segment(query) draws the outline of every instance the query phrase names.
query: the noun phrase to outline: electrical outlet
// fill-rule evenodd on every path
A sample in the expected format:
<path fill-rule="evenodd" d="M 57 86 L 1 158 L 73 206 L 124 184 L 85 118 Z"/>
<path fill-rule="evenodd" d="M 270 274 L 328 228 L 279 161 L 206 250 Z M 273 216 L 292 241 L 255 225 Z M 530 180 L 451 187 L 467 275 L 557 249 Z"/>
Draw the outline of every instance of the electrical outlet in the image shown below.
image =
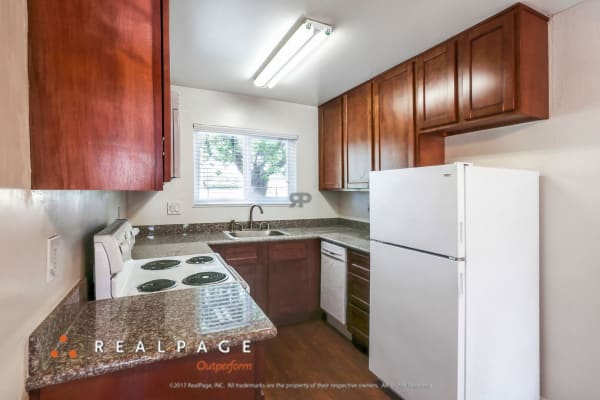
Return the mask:
<path fill-rule="evenodd" d="M 49 238 L 48 237 L 47 244 L 46 281 L 49 282 L 53 281 L 56 277 L 58 268 L 59 252 L 61 241 L 61 236 L 56 235 Z"/>
<path fill-rule="evenodd" d="M 181 213 L 181 203 L 179 202 L 167 202 L 167 215 L 180 215 Z"/>

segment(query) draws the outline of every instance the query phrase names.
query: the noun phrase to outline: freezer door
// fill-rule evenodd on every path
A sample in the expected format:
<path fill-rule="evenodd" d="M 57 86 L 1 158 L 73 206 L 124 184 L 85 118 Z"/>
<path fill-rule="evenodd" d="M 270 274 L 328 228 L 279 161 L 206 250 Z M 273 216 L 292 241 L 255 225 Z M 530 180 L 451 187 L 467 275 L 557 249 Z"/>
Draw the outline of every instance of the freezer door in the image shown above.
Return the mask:
<path fill-rule="evenodd" d="M 372 242 L 371 249 L 370 334 L 369 345 L 369 369 L 395 392 L 406 400 L 464 400 L 464 263 L 403 248 Z"/>
<path fill-rule="evenodd" d="M 465 164 L 456 163 L 447 165 L 372 172 L 370 176 L 370 220 L 371 238 L 380 241 L 458 258 L 464 257 L 464 174 Z"/>

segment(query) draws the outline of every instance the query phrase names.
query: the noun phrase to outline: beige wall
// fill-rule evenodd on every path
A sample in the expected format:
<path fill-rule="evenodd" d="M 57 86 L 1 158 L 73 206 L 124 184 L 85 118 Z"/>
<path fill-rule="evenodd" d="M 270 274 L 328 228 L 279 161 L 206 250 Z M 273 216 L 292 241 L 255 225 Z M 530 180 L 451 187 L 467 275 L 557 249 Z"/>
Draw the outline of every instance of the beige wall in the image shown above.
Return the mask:
<path fill-rule="evenodd" d="M 368 222 L 369 218 L 369 192 L 341 192 L 339 195 L 339 199 L 337 211 L 340 217 Z"/>
<path fill-rule="evenodd" d="M 312 193 L 312 203 L 305 204 L 303 208 L 284 206 L 264 206 L 264 214 L 259 219 L 286 219 L 335 217 L 338 198 L 338 193 L 322 193 L 318 191 L 318 120 L 316 107 L 241 95 L 182 87 L 173 87 L 181 94 L 181 139 L 182 177 L 166 184 L 163 192 L 149 193 L 128 193 L 128 217 L 135 224 L 173 224 L 228 221 L 233 218 L 239 221 L 246 221 L 248 217 L 248 206 L 206 207 L 193 207 L 193 168 L 192 145 L 192 124 L 197 123 L 208 125 L 236 127 L 298 136 L 297 153 L 297 191 Z M 177 216 L 167 215 L 167 201 L 180 201 L 182 206 L 182 214 Z"/>
<path fill-rule="evenodd" d="M 550 24 L 551 46 L 551 120 L 451 137 L 446 140 L 446 156 L 448 162 L 460 160 L 470 161 L 482 165 L 534 169 L 541 172 L 541 229 L 542 393 L 547 400 L 588 400 L 600 398 L 600 380 L 597 375 L 600 362 L 600 263 L 598 253 L 600 242 L 600 70 L 600 1 L 588 1 L 554 16 Z"/>
<path fill-rule="evenodd" d="M 125 206 L 124 194 L 109 192 L 79 191 L 37 191 L 14 189 L 0 189 L 0 250 L 2 271 L 0 275 L 0 362 L 0 399 L 13 400 L 24 398 L 24 384 L 27 368 L 26 353 L 28 336 L 68 292 L 85 274 L 86 257 L 91 256 L 91 235 L 117 217 L 117 208 Z M 46 283 L 46 239 L 59 234 L 62 238 L 57 276 L 51 283 Z"/>
<path fill-rule="evenodd" d="M 122 216 L 125 212 L 125 194 L 107 192 L 51 191 L 33 191 L 26 189 L 7 189 L 30 187 L 26 42 L 27 36 L 26 0 L 0 0 L 0 270 L 0 400 L 14 400 L 27 398 L 24 388 L 27 366 L 27 337 L 84 274 L 86 258 L 92 254 L 85 249 L 90 245 L 91 234 L 116 217 L 118 207 L 122 207 Z M 57 277 L 50 283 L 46 283 L 46 239 L 54 235 L 61 235 L 62 241 L 59 251 L 59 263 Z"/>
<path fill-rule="evenodd" d="M 28 131 L 28 117 L 27 100 L 28 96 L 27 59 L 27 17 L 25 0 L 0 0 L 0 187 L 25 188 L 30 187 L 29 139 Z"/>

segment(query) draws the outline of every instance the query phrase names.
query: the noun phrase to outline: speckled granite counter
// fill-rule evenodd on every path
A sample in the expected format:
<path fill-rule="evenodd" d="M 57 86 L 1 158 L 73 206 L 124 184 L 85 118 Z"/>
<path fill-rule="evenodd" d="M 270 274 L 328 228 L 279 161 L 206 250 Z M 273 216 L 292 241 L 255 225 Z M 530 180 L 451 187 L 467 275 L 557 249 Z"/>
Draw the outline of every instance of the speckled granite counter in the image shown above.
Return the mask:
<path fill-rule="evenodd" d="M 270 241 L 277 241 L 307 239 L 321 239 L 339 244 L 345 247 L 368 253 L 370 249 L 369 235 L 367 231 L 344 226 L 332 226 L 320 227 L 291 228 L 275 228 L 289 234 L 285 236 L 231 239 L 223 233 L 218 231 L 186 233 L 173 233 L 145 236 L 138 236 L 133 251 L 133 258 L 149 258 L 180 255 L 211 252 L 210 244 L 219 244 Z"/>
<path fill-rule="evenodd" d="M 232 347 L 246 340 L 256 342 L 276 336 L 276 328 L 238 282 L 226 284 L 83 303 L 74 320 L 62 334 L 66 335 L 67 341 L 61 344 L 58 337 L 48 340 L 47 333 L 52 330 L 43 324 L 52 324 L 61 319 L 61 315 L 50 315 L 30 337 L 30 372 L 25 389 L 30 390 L 78 379 L 95 376 L 162 360 L 177 358 L 196 353 L 202 340 L 208 351 L 216 349 L 220 341 L 227 340 Z M 186 341 L 186 351 L 177 352 L 176 345 L 178 340 Z M 95 341 L 102 341 L 104 352 L 95 352 Z M 134 351 L 140 340 L 144 345 L 146 353 Z M 123 341 L 123 353 L 116 351 L 117 341 Z M 58 350 L 58 358 L 50 357 L 53 349 Z M 52 314 L 68 312 L 63 308 L 58 308 Z M 159 339 L 161 348 L 165 352 L 158 352 Z"/>
<path fill-rule="evenodd" d="M 184 357 L 190 352 L 176 352 L 176 340 L 184 340 L 188 349 L 196 349 L 201 341 L 212 351 L 221 340 L 228 340 L 233 347 L 244 340 L 259 341 L 275 337 L 278 331 L 247 292 L 237 283 L 219 285 L 90 302 L 76 301 L 86 296 L 78 292 L 65 304 L 56 308 L 30 337 L 29 374 L 25 389 L 30 390 L 83 378 L 96 376 L 162 360 Z M 156 234 L 146 227 L 138 237 L 133 252 L 134 258 L 149 258 L 211 252 L 210 244 L 308 239 L 323 239 L 358 251 L 369 252 L 368 226 L 337 219 L 309 220 L 308 226 L 300 226 L 306 221 L 284 221 L 282 226 L 271 227 L 290 234 L 277 237 L 230 239 L 221 232 L 227 229 L 227 224 L 208 224 L 209 226 L 194 226 L 186 233 L 187 225 L 161 227 Z M 217 321 L 211 317 L 217 314 L 236 315 L 236 321 Z M 104 342 L 104 352 L 95 352 L 95 340 Z M 139 341 L 143 341 L 146 353 L 134 352 Z M 123 341 L 124 353 L 116 352 L 116 341 Z M 59 343 L 59 336 L 64 334 L 68 339 L 65 343 Z M 58 350 L 58 358 L 51 357 L 51 350 Z M 156 351 L 159 339 L 164 353 Z M 68 354 L 72 349 L 77 353 L 72 359 Z"/>

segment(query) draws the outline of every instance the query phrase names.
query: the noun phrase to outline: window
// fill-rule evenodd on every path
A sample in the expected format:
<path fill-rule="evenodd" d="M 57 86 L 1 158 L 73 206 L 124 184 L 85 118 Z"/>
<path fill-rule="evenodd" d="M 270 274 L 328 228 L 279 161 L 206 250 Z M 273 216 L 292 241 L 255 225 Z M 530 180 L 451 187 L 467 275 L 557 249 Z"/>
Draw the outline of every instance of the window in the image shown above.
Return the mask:
<path fill-rule="evenodd" d="M 194 124 L 194 201 L 195 205 L 214 204 L 248 204 L 252 203 L 273 204 L 289 204 L 289 193 L 296 192 L 296 137 L 286 137 L 263 134 L 242 129 L 210 127 Z"/>

